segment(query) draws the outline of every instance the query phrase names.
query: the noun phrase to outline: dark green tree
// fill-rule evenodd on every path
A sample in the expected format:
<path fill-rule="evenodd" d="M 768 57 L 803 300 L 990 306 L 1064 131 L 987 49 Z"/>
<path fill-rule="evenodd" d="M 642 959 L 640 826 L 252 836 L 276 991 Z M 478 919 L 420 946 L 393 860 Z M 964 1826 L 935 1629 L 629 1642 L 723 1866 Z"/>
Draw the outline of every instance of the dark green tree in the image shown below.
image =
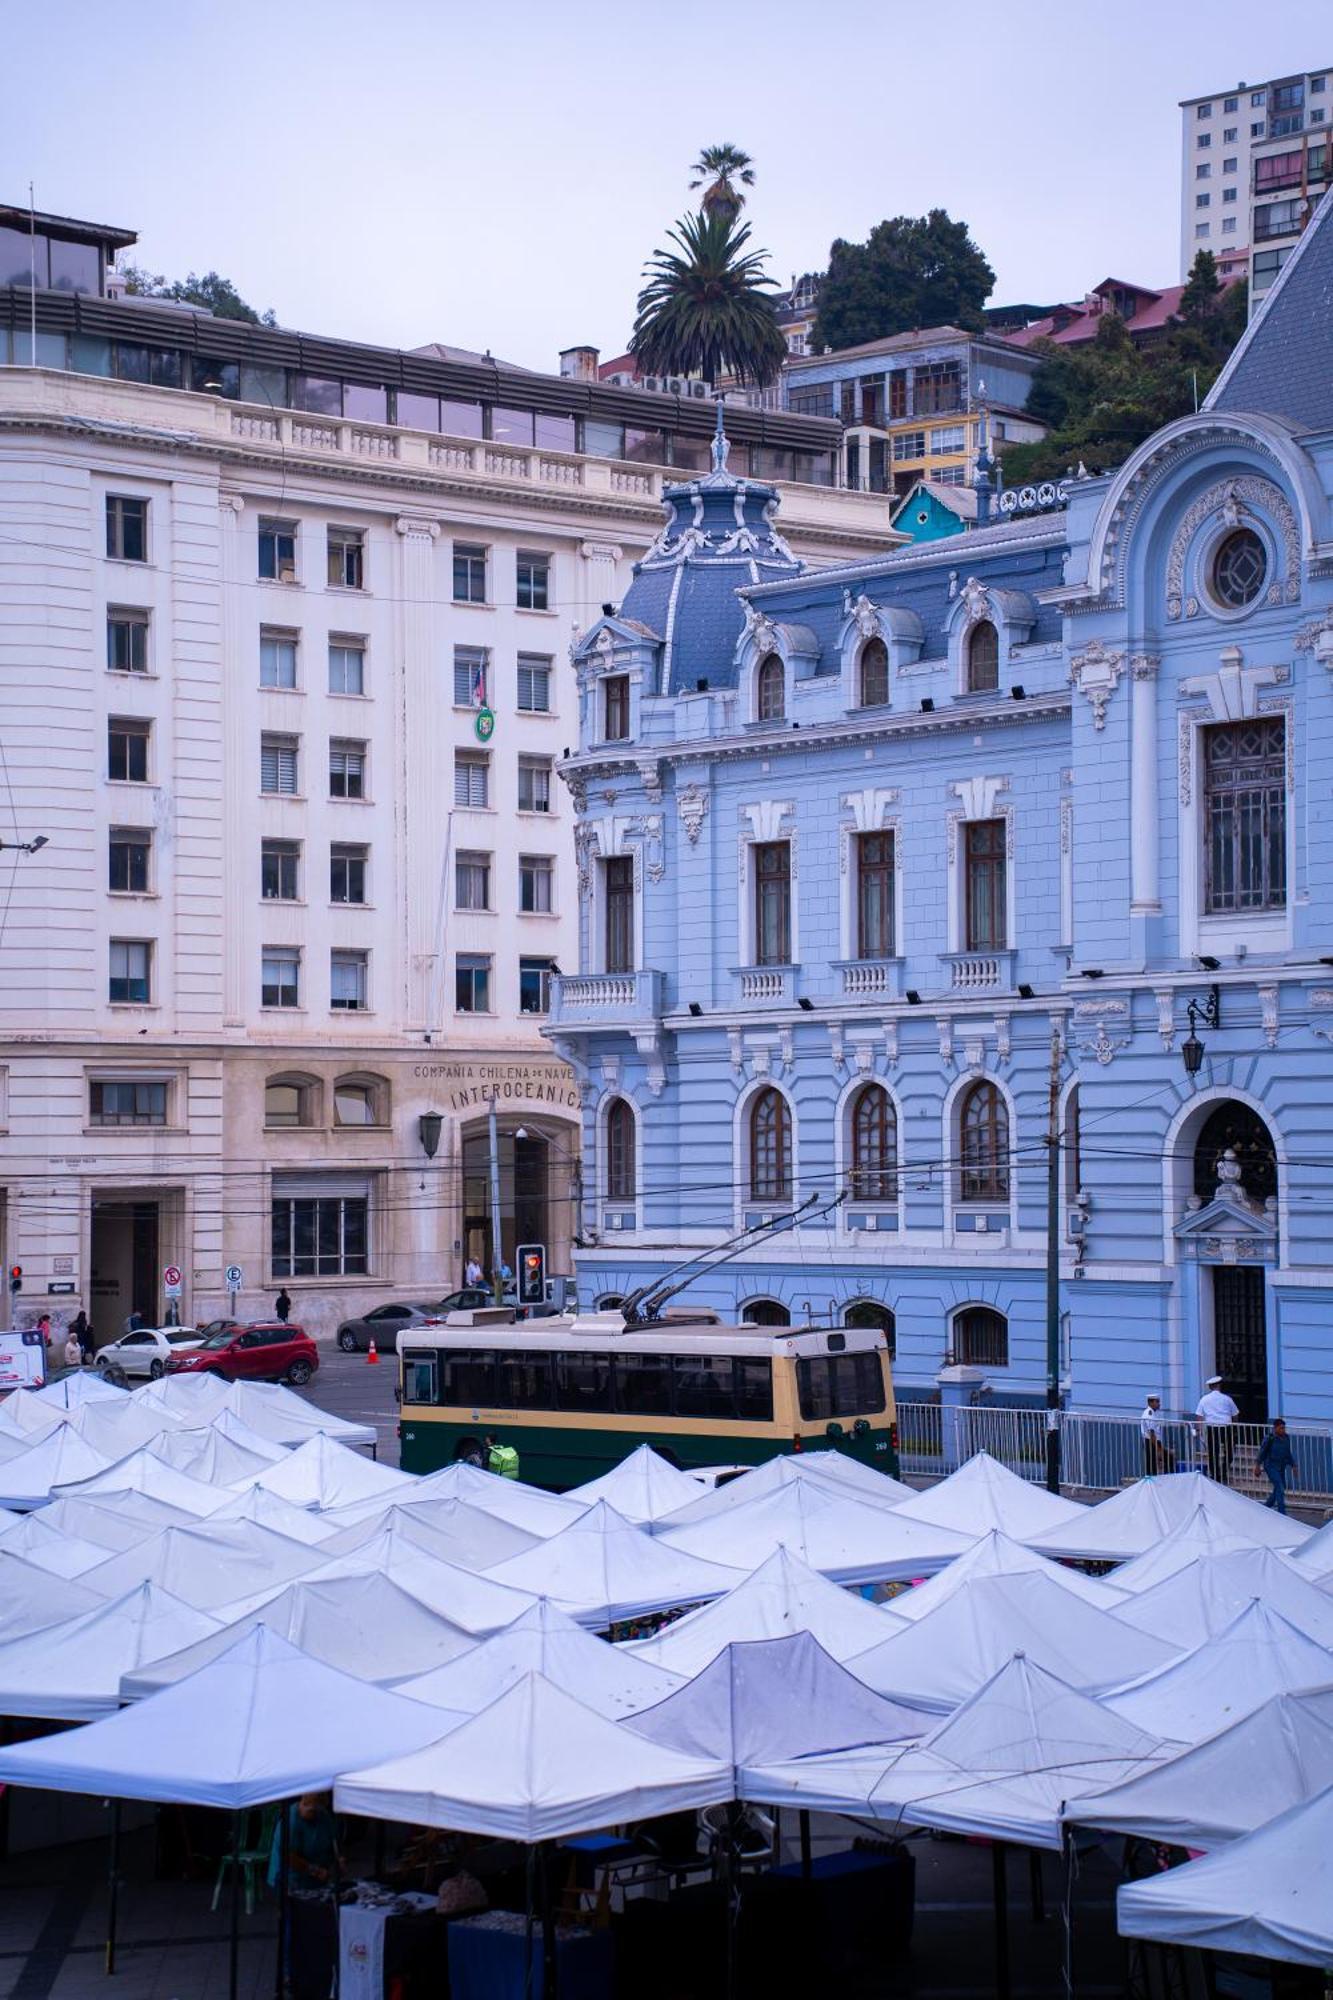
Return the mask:
<path fill-rule="evenodd" d="M 1195 323 L 1205 320 L 1216 311 L 1223 294 L 1223 287 L 1217 271 L 1216 259 L 1211 251 L 1201 248 L 1195 255 L 1179 303 L 1179 316 L 1188 323 Z"/>
<path fill-rule="evenodd" d="M 737 186 L 753 186 L 755 178 L 751 156 L 728 142 L 703 148 L 691 168 L 691 190 L 707 185 L 700 205 L 706 214 L 725 216 L 733 221 L 738 215 L 746 199 Z"/>
<path fill-rule="evenodd" d="M 980 332 L 983 326 L 982 308 L 995 283 L 994 272 L 962 221 L 955 221 L 942 209 L 933 209 L 926 217 L 896 217 L 877 224 L 863 244 L 837 239 L 831 247 L 828 270 L 821 287 L 813 341 L 820 351 L 858 345 L 906 330 L 949 324 Z"/>
<path fill-rule="evenodd" d="M 704 213 L 683 218 L 668 234 L 669 247 L 655 253 L 646 267 L 630 349 L 645 374 L 697 376 L 713 382 L 726 372 L 762 387 L 775 379 L 786 356 L 786 345 L 768 292 L 775 282 L 763 269 L 767 253 L 747 251 L 750 225 L 737 226 L 733 215 Z"/>
<path fill-rule="evenodd" d="M 232 283 L 214 270 L 200 275 L 190 272 L 185 280 L 173 281 L 130 265 L 124 271 L 127 291 L 133 295 L 168 299 L 201 307 L 218 317 L 271 326 L 277 326 L 276 316 L 271 308 L 261 314 L 244 301 Z"/>

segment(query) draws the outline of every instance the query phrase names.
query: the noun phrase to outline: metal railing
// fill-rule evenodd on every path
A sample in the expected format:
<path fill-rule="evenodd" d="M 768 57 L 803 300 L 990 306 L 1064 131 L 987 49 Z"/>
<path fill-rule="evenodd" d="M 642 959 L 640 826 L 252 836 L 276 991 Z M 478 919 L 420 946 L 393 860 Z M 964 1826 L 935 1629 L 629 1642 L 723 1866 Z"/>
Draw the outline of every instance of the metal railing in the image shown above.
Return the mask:
<path fill-rule="evenodd" d="M 1236 1422 L 1212 1440 L 1189 1418 L 1162 1418 L 1159 1449 L 1150 1452 L 1135 1415 L 1069 1410 L 1060 1412 L 1062 1486 L 1069 1491 L 1112 1492 L 1152 1470 L 1162 1472 L 1197 1470 L 1224 1477 L 1234 1489 L 1267 1499 L 1271 1486 L 1257 1459 L 1269 1426 Z M 1045 1408 L 900 1402 L 896 1407 L 901 1471 L 926 1478 L 944 1476 L 978 1451 L 984 1450 L 1017 1474 L 1040 1484 L 1045 1478 L 1047 1417 Z M 1333 1427 L 1288 1425 L 1296 1465 L 1288 1483 L 1288 1496 L 1295 1501 L 1333 1501 Z"/>

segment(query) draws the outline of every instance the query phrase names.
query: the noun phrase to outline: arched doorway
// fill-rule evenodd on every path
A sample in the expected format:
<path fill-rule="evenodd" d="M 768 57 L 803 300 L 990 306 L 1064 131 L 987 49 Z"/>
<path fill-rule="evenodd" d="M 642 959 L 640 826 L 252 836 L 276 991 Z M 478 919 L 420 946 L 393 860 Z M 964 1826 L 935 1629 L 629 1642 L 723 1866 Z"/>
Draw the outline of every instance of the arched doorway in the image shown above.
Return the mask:
<path fill-rule="evenodd" d="M 555 1135 L 539 1129 L 534 1123 L 512 1119 L 498 1126 L 497 1170 L 502 1258 L 512 1271 L 517 1270 L 517 1246 L 539 1244 L 545 1248 L 548 1275 L 569 1271 L 569 1243 L 577 1227 L 578 1174 L 577 1137 L 560 1127 Z M 489 1131 L 484 1123 L 464 1131 L 462 1142 L 462 1265 L 476 1261 L 490 1279 L 492 1271 L 492 1169 Z"/>
<path fill-rule="evenodd" d="M 1241 1171 L 1239 1185 L 1246 1198 L 1261 1205 L 1277 1194 L 1277 1163 L 1273 1139 L 1265 1123 L 1253 1109 L 1237 1100 L 1226 1100 L 1212 1110 L 1199 1130 L 1193 1153 L 1194 1191 L 1205 1204 L 1217 1194 L 1220 1164 L 1227 1151 L 1232 1152 Z"/>
<path fill-rule="evenodd" d="M 1269 1411 L 1269 1363 L 1264 1263 L 1238 1261 L 1207 1264 L 1205 1309 L 1211 1308 L 1212 1364 L 1202 1372 L 1220 1374 L 1225 1388 L 1239 1406 L 1242 1422 L 1267 1422 Z M 1243 1102 L 1227 1099 L 1209 1110 L 1195 1137 L 1192 1157 L 1193 1193 L 1205 1207 L 1220 1197 L 1247 1204 L 1258 1213 L 1279 1193 L 1276 1151 L 1271 1132 L 1259 1114 Z"/>

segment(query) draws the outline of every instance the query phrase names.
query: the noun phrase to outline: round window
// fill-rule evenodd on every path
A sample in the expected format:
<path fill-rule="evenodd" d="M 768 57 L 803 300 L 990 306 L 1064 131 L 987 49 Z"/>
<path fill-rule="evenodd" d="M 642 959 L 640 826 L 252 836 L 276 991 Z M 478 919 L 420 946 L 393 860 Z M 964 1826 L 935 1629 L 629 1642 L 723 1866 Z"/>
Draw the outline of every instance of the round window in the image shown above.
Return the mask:
<path fill-rule="evenodd" d="M 1244 609 L 1254 603 L 1263 589 L 1267 570 L 1267 555 L 1264 543 L 1258 534 L 1250 528 L 1239 528 L 1227 535 L 1218 546 L 1213 556 L 1210 581 L 1213 594 L 1221 605 L 1232 610 Z"/>

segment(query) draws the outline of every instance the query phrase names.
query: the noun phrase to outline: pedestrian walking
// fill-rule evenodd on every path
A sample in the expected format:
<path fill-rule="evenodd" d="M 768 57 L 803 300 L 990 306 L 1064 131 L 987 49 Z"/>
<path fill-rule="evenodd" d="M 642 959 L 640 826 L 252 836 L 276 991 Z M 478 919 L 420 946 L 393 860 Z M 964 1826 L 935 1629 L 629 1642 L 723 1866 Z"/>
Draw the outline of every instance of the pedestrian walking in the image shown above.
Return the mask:
<path fill-rule="evenodd" d="M 1161 1398 L 1155 1393 L 1147 1396 L 1140 1420 L 1145 1476 L 1151 1477 L 1174 1469 L 1174 1459 L 1166 1446 L 1164 1436 L 1164 1419 L 1161 1412 Z"/>
<path fill-rule="evenodd" d="M 1208 1476 L 1219 1483 L 1228 1484 L 1233 1445 L 1231 1429 L 1239 1415 L 1238 1405 L 1223 1389 L 1223 1379 L 1219 1374 L 1208 1378 L 1205 1393 L 1196 1406 L 1196 1416 L 1205 1445 Z"/>
<path fill-rule="evenodd" d="M 465 1266 L 464 1281 L 465 1285 L 470 1288 L 480 1288 L 484 1281 L 484 1274 L 481 1266 L 474 1255 L 468 1258 Z"/>
<path fill-rule="evenodd" d="M 66 1367 L 77 1368 L 82 1365 L 83 1357 L 83 1351 L 80 1342 L 71 1325 L 67 1335 L 64 1347 L 64 1361 Z"/>
<path fill-rule="evenodd" d="M 1272 1490 L 1264 1505 L 1286 1515 L 1286 1492 L 1288 1481 L 1295 1473 L 1295 1456 L 1284 1418 L 1278 1417 L 1273 1420 L 1272 1429 L 1260 1448 L 1257 1461 L 1259 1466 L 1268 1476 Z"/>
<path fill-rule="evenodd" d="M 80 1309 L 71 1323 L 70 1332 L 79 1343 L 81 1359 L 84 1363 L 91 1359 L 91 1331 L 85 1310 Z"/>
<path fill-rule="evenodd" d="M 289 1320 L 292 1302 L 284 1286 L 280 1291 L 275 1302 L 275 1311 L 277 1319 L 285 1324 Z"/>

